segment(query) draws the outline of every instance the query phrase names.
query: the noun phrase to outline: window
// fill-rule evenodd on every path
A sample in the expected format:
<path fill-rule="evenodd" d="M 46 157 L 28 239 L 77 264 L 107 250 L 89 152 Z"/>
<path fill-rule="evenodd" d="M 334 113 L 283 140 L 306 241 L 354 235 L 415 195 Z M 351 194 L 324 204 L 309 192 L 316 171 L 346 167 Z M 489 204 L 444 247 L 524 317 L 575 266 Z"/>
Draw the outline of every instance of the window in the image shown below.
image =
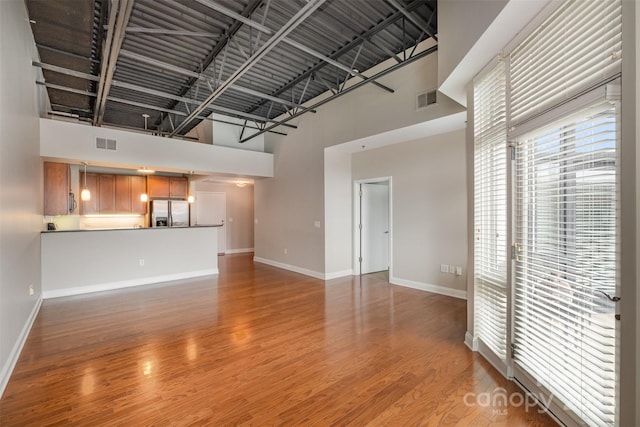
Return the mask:
<path fill-rule="evenodd" d="M 507 180 L 506 103 L 505 61 L 500 60 L 490 72 L 474 84 L 474 133 L 475 143 L 474 166 L 474 220 L 475 237 L 474 241 L 475 255 L 474 267 L 475 317 L 475 336 L 504 364 L 506 360 L 507 342 Z"/>
<path fill-rule="evenodd" d="M 621 73 L 621 0 L 602 0 L 587 7 L 579 0 L 551 2 L 547 18 L 488 72 L 474 81 L 474 287 L 474 329 L 482 354 L 495 364 L 497 360 L 514 373 L 514 378 L 536 395 L 551 397 L 551 408 L 561 421 L 601 425 L 617 425 L 618 341 L 615 303 L 610 300 L 619 287 L 618 101 L 611 90 Z M 515 158 L 510 164 L 507 141 L 514 146 Z"/>

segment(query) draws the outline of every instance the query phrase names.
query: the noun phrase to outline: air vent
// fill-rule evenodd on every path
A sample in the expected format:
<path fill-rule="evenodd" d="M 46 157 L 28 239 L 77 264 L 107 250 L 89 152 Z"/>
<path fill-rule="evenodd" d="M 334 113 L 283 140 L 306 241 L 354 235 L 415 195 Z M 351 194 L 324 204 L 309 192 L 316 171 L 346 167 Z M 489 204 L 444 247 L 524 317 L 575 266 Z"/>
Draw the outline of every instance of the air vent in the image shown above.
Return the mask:
<path fill-rule="evenodd" d="M 115 139 L 111 139 L 103 138 L 98 137 L 97 139 L 96 137 L 96 148 L 98 149 L 113 150 L 117 150 L 117 144 Z"/>
<path fill-rule="evenodd" d="M 432 90 L 416 95 L 416 109 L 424 108 L 431 105 L 436 104 L 437 100 L 437 95 L 436 97 L 437 92 L 436 90 Z"/>

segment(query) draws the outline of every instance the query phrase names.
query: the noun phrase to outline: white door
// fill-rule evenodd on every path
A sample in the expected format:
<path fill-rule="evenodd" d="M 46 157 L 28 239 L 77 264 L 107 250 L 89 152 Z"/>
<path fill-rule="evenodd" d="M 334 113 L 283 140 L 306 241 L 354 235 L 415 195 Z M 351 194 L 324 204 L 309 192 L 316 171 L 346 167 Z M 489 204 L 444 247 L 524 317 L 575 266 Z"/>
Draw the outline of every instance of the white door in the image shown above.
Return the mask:
<path fill-rule="evenodd" d="M 218 253 L 223 255 L 226 251 L 226 193 L 212 192 L 196 192 L 196 198 L 195 202 L 196 212 L 196 217 L 195 219 L 196 225 L 222 225 L 217 228 L 218 234 Z"/>
<path fill-rule="evenodd" d="M 389 187 L 388 182 L 379 182 L 377 183 L 365 183 L 361 184 L 361 255 L 362 260 L 361 265 L 361 274 L 383 271 L 389 269 Z"/>

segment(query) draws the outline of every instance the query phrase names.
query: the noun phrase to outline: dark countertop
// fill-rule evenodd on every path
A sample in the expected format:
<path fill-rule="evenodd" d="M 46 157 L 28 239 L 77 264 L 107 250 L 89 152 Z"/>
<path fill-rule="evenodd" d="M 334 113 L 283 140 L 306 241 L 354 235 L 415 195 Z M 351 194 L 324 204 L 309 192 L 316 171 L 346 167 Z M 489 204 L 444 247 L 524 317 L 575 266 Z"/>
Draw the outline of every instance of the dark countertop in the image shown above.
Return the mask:
<path fill-rule="evenodd" d="M 43 234 L 55 233 L 78 232 L 110 231 L 131 230 L 150 230 L 169 229 L 174 228 L 178 229 L 191 228 L 202 228 L 221 227 L 222 224 L 218 225 L 195 225 L 187 227 L 145 227 L 115 228 L 93 229 L 81 229 L 59 230 L 45 230 L 40 232 Z"/>

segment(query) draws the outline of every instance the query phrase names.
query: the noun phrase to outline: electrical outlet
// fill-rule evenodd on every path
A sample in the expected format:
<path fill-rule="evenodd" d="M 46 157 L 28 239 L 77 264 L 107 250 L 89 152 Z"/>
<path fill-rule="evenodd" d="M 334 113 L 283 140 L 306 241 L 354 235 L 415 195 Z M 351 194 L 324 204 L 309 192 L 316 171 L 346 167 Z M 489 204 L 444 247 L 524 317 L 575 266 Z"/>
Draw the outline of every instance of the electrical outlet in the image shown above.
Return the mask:
<path fill-rule="evenodd" d="M 441 264 L 440 267 L 440 271 L 443 273 L 448 273 L 449 271 L 449 265 L 445 264 Z"/>
<path fill-rule="evenodd" d="M 284 248 L 284 254 L 287 255 L 288 253 L 288 249 L 286 248 Z"/>
<path fill-rule="evenodd" d="M 33 285 L 29 285 L 29 296 L 33 296 L 34 294 L 34 289 Z"/>
<path fill-rule="evenodd" d="M 142 267 L 145 265 L 145 260 L 143 259 L 139 259 L 139 266 Z"/>

